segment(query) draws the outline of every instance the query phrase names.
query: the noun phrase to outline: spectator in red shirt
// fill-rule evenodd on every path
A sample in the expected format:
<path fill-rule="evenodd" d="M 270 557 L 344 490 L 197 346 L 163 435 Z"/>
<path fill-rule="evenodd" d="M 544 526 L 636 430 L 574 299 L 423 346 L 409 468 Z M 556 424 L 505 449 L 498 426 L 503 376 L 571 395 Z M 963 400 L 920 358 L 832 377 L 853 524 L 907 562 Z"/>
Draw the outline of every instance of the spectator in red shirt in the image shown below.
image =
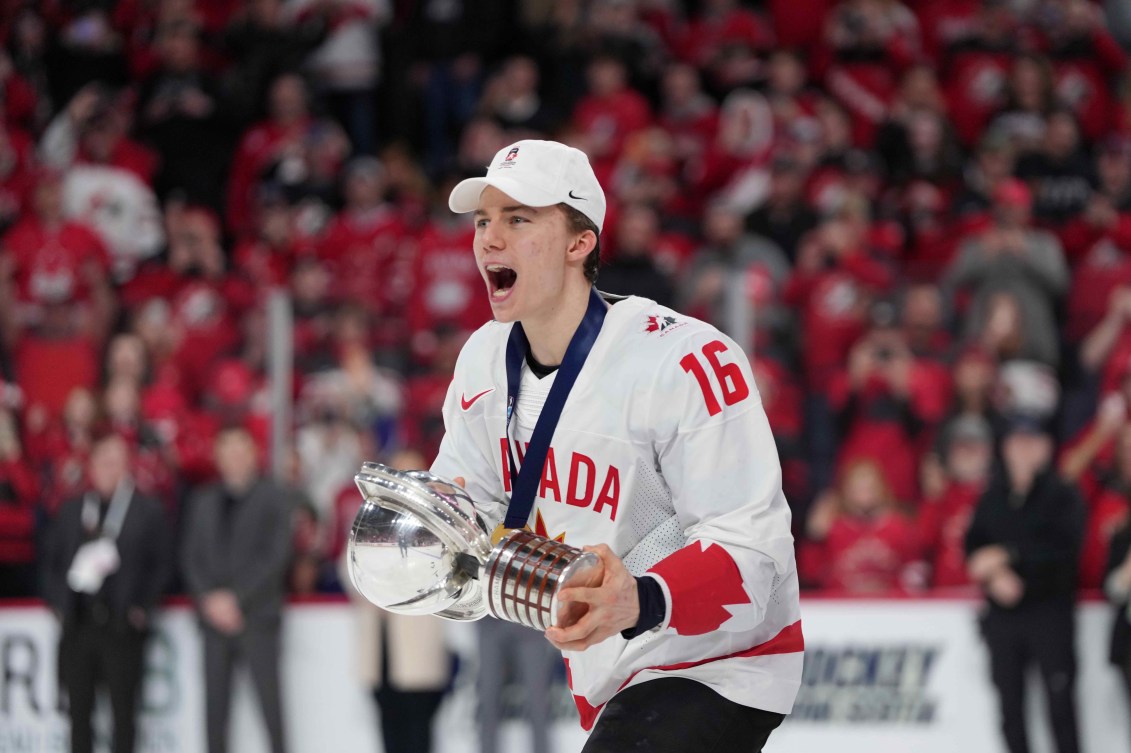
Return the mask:
<path fill-rule="evenodd" d="M 99 422 L 98 402 L 90 388 L 76 388 L 68 395 L 61 417 L 53 417 L 42 406 L 30 405 L 26 414 L 26 462 L 43 480 L 41 504 L 48 515 L 53 515 L 64 501 L 81 493 L 86 482 L 86 466 Z"/>
<path fill-rule="evenodd" d="M 677 44 L 678 55 L 709 75 L 714 91 L 725 93 L 739 87 L 758 83 L 764 76 L 764 57 L 772 49 L 774 41 L 772 28 L 762 17 L 748 8 L 741 7 L 737 0 L 709 0 L 703 4 L 699 13 L 687 23 Z"/>
<path fill-rule="evenodd" d="M 248 232 L 254 223 L 253 207 L 258 193 L 257 188 L 265 170 L 282 157 L 303 160 L 307 138 L 320 126 L 310 113 L 309 93 L 303 79 L 295 74 L 283 74 L 272 80 L 267 101 L 268 117 L 247 130 L 242 137 L 232 161 L 228 177 L 226 213 L 228 229 L 238 234 Z"/>
<path fill-rule="evenodd" d="M 661 82 L 661 101 L 657 122 L 672 138 L 673 155 L 681 165 L 690 160 L 699 158 L 705 154 L 717 131 L 718 121 L 718 109 L 713 99 L 703 92 L 698 69 L 689 63 L 672 62 L 664 70 Z"/>
<path fill-rule="evenodd" d="M 432 358 L 424 369 L 411 375 L 406 379 L 403 410 L 399 416 L 398 437 L 402 446 L 419 448 L 427 459 L 435 458 L 444 434 L 444 424 L 442 410 L 451 377 L 459 352 L 467 338 L 467 333 L 448 327 L 439 327 L 435 333 L 436 343 Z"/>
<path fill-rule="evenodd" d="M 39 483 L 29 463 L 25 462 L 16 419 L 8 409 L 0 409 L 0 597 L 29 597 L 37 593 L 35 533 L 37 512 L 40 504 Z"/>
<path fill-rule="evenodd" d="M 816 504 L 809 517 L 808 532 L 811 540 L 823 543 L 819 586 L 824 589 L 855 594 L 887 595 L 918 587 L 916 569 L 921 556 L 919 535 L 911 521 L 898 511 L 895 499 L 878 465 L 870 461 L 858 461 L 845 467 L 840 474 L 837 488 L 826 495 Z"/>
<path fill-rule="evenodd" d="M 771 52 L 768 60 L 765 90 L 765 95 L 774 113 L 775 125 L 778 130 L 785 131 L 798 122 L 803 120 L 815 123 L 817 107 L 822 95 L 809 86 L 808 72 L 805 63 L 800 53 L 793 49 L 777 48 Z"/>
<path fill-rule="evenodd" d="M 277 192 L 264 188 L 256 206 L 256 233 L 237 244 L 233 256 L 233 269 L 254 287 L 262 298 L 272 289 L 285 285 L 289 278 L 295 261 L 301 250 L 294 223 L 297 212 Z"/>
<path fill-rule="evenodd" d="M 993 460 L 994 437 L 989 422 L 977 413 L 954 417 L 942 430 L 941 463 L 932 455 L 925 459 L 925 465 L 931 468 L 925 475 L 938 474 L 933 489 L 924 483 L 924 495 L 919 507 L 919 525 L 930 570 L 930 586 L 935 589 L 964 587 L 972 585 L 967 572 L 964 544 L 966 532 L 978 501 L 988 479 Z"/>
<path fill-rule="evenodd" d="M 587 153 L 598 174 L 610 170 L 619 158 L 626 136 L 651 124 L 652 116 L 647 100 L 638 92 L 628 86 L 627 72 L 624 63 L 614 56 L 599 54 L 590 59 L 587 69 L 588 94 L 577 103 L 573 113 L 573 125 L 584 135 Z"/>
<path fill-rule="evenodd" d="M 467 253 L 475 230 L 464 218 L 454 214 L 447 208 L 446 198 L 455 182 L 453 178 L 435 192 L 432 211 L 417 240 L 411 268 L 411 290 L 407 303 L 407 319 L 413 356 L 420 363 L 427 364 L 435 354 L 438 328 L 447 328 L 466 337 L 493 318 L 489 302 L 484 294 L 482 274 L 472 255 Z"/>
<path fill-rule="evenodd" d="M 1052 62 L 1055 90 L 1059 100 L 1072 109 L 1079 121 L 1085 138 L 1092 142 L 1109 131 L 1112 105 L 1111 89 L 1115 79 L 1126 72 L 1128 55 L 1107 30 L 1102 9 L 1087 0 L 1065 0 L 1060 3 L 1043 5 L 1040 13 L 1048 56 Z"/>
<path fill-rule="evenodd" d="M 876 258 L 866 243 L 868 226 L 866 202 L 858 197 L 848 202 L 840 215 L 830 219 L 802 240 L 796 267 L 784 291 L 785 302 L 797 311 L 803 333 L 802 354 L 808 388 L 818 394 L 825 389 L 830 378 L 844 361 L 852 344 L 864 330 L 870 299 L 887 291 L 892 282 L 891 271 Z"/>
<path fill-rule="evenodd" d="M 845 0 L 826 17 L 824 45 L 820 48 L 815 66 L 827 89 L 851 114 L 853 119 L 853 141 L 856 146 L 866 148 L 872 145 L 876 129 L 886 117 L 901 72 L 920 56 L 920 34 L 917 19 L 905 6 L 895 0 Z"/>
<path fill-rule="evenodd" d="M 882 468 L 886 485 L 899 501 L 906 503 L 918 498 L 917 479 L 918 457 L 930 435 L 931 426 L 941 419 L 948 387 L 946 373 L 935 364 L 920 363 L 909 348 L 891 303 L 882 302 L 873 306 L 871 329 L 854 344 L 848 358 L 848 366 L 830 381 L 828 391 L 839 429 L 839 465 L 843 467 L 859 459 L 870 459 Z"/>
<path fill-rule="evenodd" d="M 1018 22 L 1014 11 L 1008 2 L 981 2 L 968 34 L 953 39 L 944 49 L 941 70 L 953 126 L 961 142 L 968 147 L 975 145 L 983 135 L 986 125 L 1007 100 L 1007 81 L 1012 61 L 1019 46 Z M 945 4 L 935 0 L 922 4 L 924 11 L 933 10 Z M 938 30 L 925 21 L 922 28 Z"/>
<path fill-rule="evenodd" d="M 386 174 L 380 162 L 373 158 L 363 157 L 349 163 L 344 176 L 345 206 L 331 222 L 320 244 L 318 255 L 327 263 L 333 278 L 333 294 L 336 299 L 364 307 L 379 323 L 374 335 L 377 348 L 394 350 L 408 344 L 404 322 L 406 301 L 410 291 L 412 245 L 409 232 L 395 206 L 386 201 Z"/>
<path fill-rule="evenodd" d="M 1112 137 L 1101 145 L 1096 158 L 1097 187 L 1091 194 L 1083 211 L 1061 227 L 1059 232 L 1067 257 L 1074 268 L 1067 304 L 1066 335 L 1071 342 L 1078 342 L 1103 318 L 1111 292 L 1120 285 L 1131 285 L 1131 142 L 1121 137 Z"/>
<path fill-rule="evenodd" d="M 142 414 L 141 405 L 142 398 L 140 385 L 129 378 L 120 377 L 109 381 L 102 395 L 102 409 L 107 429 L 123 438 L 130 449 L 130 463 L 131 473 L 138 490 L 163 502 L 170 513 L 174 512 L 174 497 L 177 481 L 174 475 L 172 449 Z"/>
<path fill-rule="evenodd" d="M 1131 426 L 1127 419 L 1126 400 L 1121 393 L 1111 393 L 1101 404 L 1091 428 L 1062 459 L 1060 466 L 1064 475 L 1077 480 L 1082 491 L 1088 510 L 1080 561 L 1079 584 L 1082 588 L 1095 589 L 1102 587 L 1112 535 L 1131 518 Z"/>
<path fill-rule="evenodd" d="M 101 333 L 109 324 L 117 308 L 109 287 L 109 254 L 97 234 L 85 224 L 64 217 L 61 174 L 45 170 L 38 175 L 34 193 L 34 214 L 27 215 L 5 234 L 0 244 L 22 311 L 15 312 L 18 320 L 25 326 L 35 324 L 42 314 L 40 309 L 47 304 L 79 302 L 88 310 L 92 332 Z"/>
<path fill-rule="evenodd" d="M 206 210 L 193 209 L 183 213 L 170 212 L 170 241 L 166 264 L 154 264 L 145 269 L 126 287 L 123 296 L 132 308 L 155 318 L 160 323 L 149 348 L 159 370 L 167 368 L 174 373 L 168 377 L 177 383 L 189 401 L 194 402 L 207 384 L 209 372 L 216 360 L 237 350 L 240 343 L 239 322 L 243 313 L 253 304 L 255 291 L 247 282 L 227 274 L 216 218 Z M 160 302 L 153 308 L 147 304 L 155 300 Z"/>

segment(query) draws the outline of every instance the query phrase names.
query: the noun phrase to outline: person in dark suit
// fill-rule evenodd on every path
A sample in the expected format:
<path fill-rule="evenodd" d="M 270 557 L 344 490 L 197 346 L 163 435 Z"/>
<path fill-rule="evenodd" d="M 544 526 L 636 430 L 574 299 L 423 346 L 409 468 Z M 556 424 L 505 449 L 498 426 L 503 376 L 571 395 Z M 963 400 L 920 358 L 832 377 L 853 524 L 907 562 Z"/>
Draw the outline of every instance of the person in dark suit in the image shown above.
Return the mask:
<path fill-rule="evenodd" d="M 279 679 L 280 636 L 287 570 L 291 551 L 293 494 L 260 473 L 256 444 L 243 427 L 223 429 L 214 443 L 215 462 L 220 474 L 220 484 L 200 490 L 189 502 L 182 555 L 184 581 L 195 602 L 203 631 L 208 753 L 227 753 L 232 675 L 237 660 L 247 663 L 264 718 L 272 753 L 284 753 L 285 747 Z"/>
<path fill-rule="evenodd" d="M 1025 677 L 1029 666 L 1038 666 L 1044 683 L 1049 716 L 1058 753 L 1079 753 L 1079 741 L 1076 710 L 1075 605 L 1079 557 L 1084 533 L 1085 507 L 1078 489 L 1059 475 L 1053 464 L 1053 441 L 1043 423 L 1027 415 L 1008 417 L 1001 441 L 1002 464 L 979 499 L 965 541 L 968 573 L 984 590 L 987 602 L 982 619 L 982 631 L 989 652 L 991 675 L 1000 699 L 1003 736 L 1010 753 L 1029 753 L 1025 719 Z"/>
<path fill-rule="evenodd" d="M 1127 522 L 1115 532 L 1111 540 L 1104 589 L 1114 608 L 1109 655 L 1110 662 L 1117 667 L 1127 692 L 1127 699 L 1131 704 L 1131 522 Z"/>
<path fill-rule="evenodd" d="M 135 746 L 137 708 L 143 670 L 144 651 L 157 603 L 168 583 L 173 564 L 170 533 L 164 509 L 158 501 L 136 492 L 129 472 L 130 450 L 122 437 L 111 435 L 98 439 L 92 448 L 88 466 L 90 489 L 80 497 L 64 503 L 47 531 L 43 576 L 44 597 L 62 624 L 59 648 L 59 677 L 69 701 L 72 753 L 91 753 L 93 748 L 92 719 L 96 689 L 101 686 L 107 688 L 113 713 L 113 753 L 133 753 Z"/>

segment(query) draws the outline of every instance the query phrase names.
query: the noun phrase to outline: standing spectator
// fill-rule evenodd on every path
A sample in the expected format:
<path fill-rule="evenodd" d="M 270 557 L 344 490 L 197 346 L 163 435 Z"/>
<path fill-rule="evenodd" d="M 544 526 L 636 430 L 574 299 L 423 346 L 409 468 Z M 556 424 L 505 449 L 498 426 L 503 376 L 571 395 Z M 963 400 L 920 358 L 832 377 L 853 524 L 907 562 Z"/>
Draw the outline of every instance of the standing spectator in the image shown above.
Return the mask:
<path fill-rule="evenodd" d="M 157 501 L 136 492 L 129 471 L 129 450 L 121 438 L 111 435 L 95 441 L 89 461 L 89 492 L 64 504 L 50 528 L 44 563 L 44 595 L 62 626 L 59 648 L 59 675 L 69 701 L 72 753 L 90 753 L 94 750 L 92 720 L 97 689 L 104 687 L 109 693 L 114 723 L 113 753 L 133 753 L 145 647 L 157 603 L 167 584 L 172 568 L 172 546 L 163 510 Z"/>
<path fill-rule="evenodd" d="M 323 42 L 329 30 L 328 14 L 324 12 L 312 13 L 298 24 L 285 13 L 284 0 L 246 0 L 222 35 L 222 47 L 236 63 L 230 69 L 226 83 L 237 122 L 247 123 L 256 119 L 272 81 L 288 72 L 298 70 L 308 54 Z"/>
<path fill-rule="evenodd" d="M 1105 591 L 1114 608 L 1109 651 L 1109 661 L 1116 666 L 1127 694 L 1127 701 L 1131 704 L 1131 522 L 1125 522 L 1123 526 L 1114 533 L 1108 559 L 1106 580 L 1104 586 Z"/>
<path fill-rule="evenodd" d="M 981 331 L 993 312 L 991 305 L 995 293 L 1011 293 L 1019 307 L 1020 321 L 1026 340 L 1043 361 L 1053 364 L 1059 356 L 1054 311 L 1068 284 L 1068 271 L 1059 242 L 1052 234 L 1034 228 L 1031 223 L 1032 198 L 1029 187 L 1015 179 L 1000 183 L 994 195 L 994 222 L 989 228 L 970 238 L 960 247 L 958 255 L 946 273 L 946 283 L 958 293 L 972 296 L 967 322 L 968 331 L 973 334 Z M 959 299 L 960 310 L 966 311 Z"/>
<path fill-rule="evenodd" d="M 391 16 L 391 0 L 290 0 L 286 9 L 293 13 L 296 26 L 301 28 L 310 21 L 321 22 L 324 15 L 329 30 L 324 40 L 308 57 L 307 66 L 314 79 L 324 88 L 330 109 L 338 121 L 343 124 L 351 141 L 361 155 L 375 155 L 377 142 L 376 93 L 382 64 L 378 30 Z"/>
<path fill-rule="evenodd" d="M 182 565 L 186 584 L 195 601 L 203 633 L 208 753 L 223 753 L 228 750 L 228 724 L 231 707 L 232 674 L 237 661 L 247 662 L 258 696 L 272 753 L 282 753 L 286 750 L 279 678 L 280 638 L 286 575 L 290 557 L 292 508 L 289 492 L 261 474 L 255 442 L 246 430 L 237 426 L 220 431 L 213 446 L 221 483 L 197 492 L 187 510 Z"/>
<path fill-rule="evenodd" d="M 1026 753 L 1029 749 L 1025 719 L 1027 669 L 1034 664 L 1040 669 L 1047 696 L 1047 706 L 1058 753 L 1079 752 L 1075 690 L 1076 667 L 1074 613 L 1079 555 L 1084 523 L 1084 508 L 1077 488 L 1060 477 L 1053 466 L 1053 440 L 1041 424 L 1024 414 L 1012 416 L 1001 440 L 1002 469 L 994 475 L 979 502 L 965 540 L 969 577 L 983 588 L 987 601 L 981 629 L 989 650 L 991 674 L 1001 705 L 1003 735 L 1010 753 Z"/>
<path fill-rule="evenodd" d="M 233 127 L 228 118 L 229 106 L 221 97 L 218 82 L 203 68 L 198 29 L 188 22 L 174 22 L 161 25 L 157 31 L 157 51 L 160 63 L 158 68 L 140 84 L 138 106 L 138 132 L 162 157 L 155 184 L 156 193 L 163 200 L 175 191 L 190 203 L 205 205 L 218 212 L 222 209 L 224 178 L 232 148 L 230 133 Z"/>

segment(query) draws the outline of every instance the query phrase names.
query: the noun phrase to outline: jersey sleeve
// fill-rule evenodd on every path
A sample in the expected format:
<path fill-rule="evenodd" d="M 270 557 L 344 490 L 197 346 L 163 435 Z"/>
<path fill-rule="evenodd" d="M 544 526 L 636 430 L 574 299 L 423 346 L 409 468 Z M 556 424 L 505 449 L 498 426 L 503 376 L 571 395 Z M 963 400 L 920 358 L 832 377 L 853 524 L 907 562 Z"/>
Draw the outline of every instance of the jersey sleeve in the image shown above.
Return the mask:
<path fill-rule="evenodd" d="M 489 531 L 501 522 L 505 514 L 506 504 L 490 451 L 489 435 L 482 423 L 483 419 L 480 412 L 470 413 L 462 410 L 460 396 L 465 379 L 464 358 L 462 353 L 455 369 L 455 375 L 448 389 L 442 411 L 445 431 L 438 453 L 430 469 L 433 474 L 452 481 L 457 477 L 465 478 L 467 492 L 475 504 L 476 509 Z"/>
<path fill-rule="evenodd" d="M 672 493 L 673 505 L 688 544 L 647 570 L 663 586 L 668 612 L 662 627 L 683 635 L 749 630 L 763 622 L 775 589 L 795 568 L 793 540 L 790 529 L 791 515 L 781 487 L 781 469 L 774 441 L 745 353 L 731 340 L 712 328 L 703 327 L 680 339 L 667 362 L 659 364 L 649 423 L 654 427 L 657 461 Z"/>

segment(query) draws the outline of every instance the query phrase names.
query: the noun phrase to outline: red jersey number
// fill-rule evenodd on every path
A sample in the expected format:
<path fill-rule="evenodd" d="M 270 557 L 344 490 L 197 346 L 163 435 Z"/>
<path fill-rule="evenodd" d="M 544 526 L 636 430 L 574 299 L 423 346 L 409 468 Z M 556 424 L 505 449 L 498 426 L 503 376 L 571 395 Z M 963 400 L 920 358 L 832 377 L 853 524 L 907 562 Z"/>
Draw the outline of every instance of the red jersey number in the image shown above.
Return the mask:
<path fill-rule="evenodd" d="M 750 390 L 739 366 L 735 363 L 721 363 L 718 356 L 729 349 L 720 340 L 713 340 L 702 348 L 702 355 L 713 370 L 722 392 L 723 402 L 728 406 L 737 404 L 749 396 Z M 695 378 L 701 388 L 709 415 L 717 415 L 722 409 L 706 371 L 697 354 L 689 353 L 680 360 L 681 367 Z"/>

